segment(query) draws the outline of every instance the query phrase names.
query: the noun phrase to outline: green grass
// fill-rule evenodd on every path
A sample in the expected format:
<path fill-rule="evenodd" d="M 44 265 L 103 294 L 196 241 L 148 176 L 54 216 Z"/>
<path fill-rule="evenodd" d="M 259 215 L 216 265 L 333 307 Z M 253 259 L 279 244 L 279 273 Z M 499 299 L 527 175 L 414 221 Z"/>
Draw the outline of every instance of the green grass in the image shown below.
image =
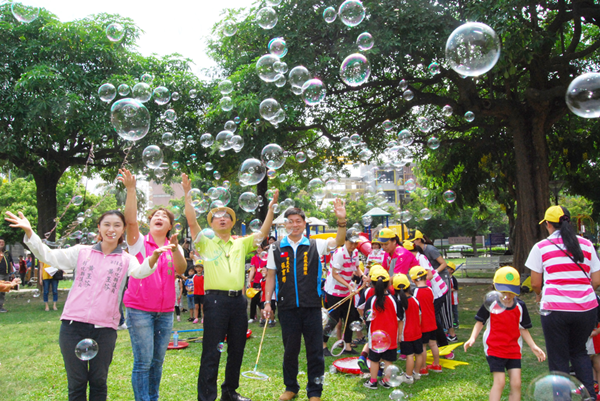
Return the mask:
<path fill-rule="evenodd" d="M 9 293 L 5 304 L 10 313 L 0 315 L 0 337 L 4 346 L 0 359 L 1 400 L 67 400 L 67 382 L 58 342 L 60 312 L 45 312 L 41 298 L 32 298 L 30 294 Z M 460 348 L 455 352 L 456 360 L 467 361 L 469 366 L 459 366 L 454 370 L 446 370 L 441 374 L 433 374 L 411 385 L 402 384 L 401 389 L 412 395 L 412 400 L 486 400 L 493 381 L 483 352 L 480 335 L 475 346 L 466 353 Z M 168 351 L 164 366 L 161 387 L 161 400 L 195 400 L 197 396 L 196 387 L 202 344 L 193 342 L 186 350 Z M 270 381 L 256 381 L 241 377 L 240 393 L 251 398 L 255 401 L 276 400 L 284 390 L 281 370 L 283 350 L 280 327 L 267 329 L 258 370 L 270 376 Z M 120 331 L 109 375 L 108 390 L 110 400 L 133 400 L 133 394 L 130 382 L 133 359 L 128 331 Z M 363 380 L 356 376 L 337 373 L 327 377 L 322 400 L 387 400 L 391 390 L 367 390 L 362 386 Z M 473 318 L 489 286 L 464 285 L 460 293 L 460 315 L 461 327 L 458 331 L 459 340 L 464 342 L 469 336 L 474 322 Z M 524 344 L 523 371 L 522 376 L 524 390 L 533 378 L 547 371 L 547 363 L 538 363 L 529 348 Z M 247 343 L 242 371 L 253 370 L 262 331 L 256 322 L 250 325 L 254 333 Z M 531 332 L 538 345 L 545 349 L 539 315 L 531 313 L 534 327 Z M 298 379 L 302 388 L 299 399 L 305 399 L 306 374 L 301 374 Z M 199 327 L 187 322 L 175 322 L 175 328 L 181 330 Z M 534 303 L 532 294 L 527 294 L 522 297 L 532 310 Z M 300 360 L 300 370 L 306 373 L 306 360 L 302 349 Z M 224 378 L 224 352 L 219 373 L 219 386 Z M 59 309 L 64 305 L 65 293 L 60 292 Z M 325 372 L 336 358 L 328 357 Z M 181 333 L 180 339 L 185 339 L 194 333 Z M 503 399 L 508 399 L 508 386 L 506 386 Z M 405 362 L 397 361 L 398 366 L 405 368 Z M 187 314 L 181 318 L 187 320 Z"/>

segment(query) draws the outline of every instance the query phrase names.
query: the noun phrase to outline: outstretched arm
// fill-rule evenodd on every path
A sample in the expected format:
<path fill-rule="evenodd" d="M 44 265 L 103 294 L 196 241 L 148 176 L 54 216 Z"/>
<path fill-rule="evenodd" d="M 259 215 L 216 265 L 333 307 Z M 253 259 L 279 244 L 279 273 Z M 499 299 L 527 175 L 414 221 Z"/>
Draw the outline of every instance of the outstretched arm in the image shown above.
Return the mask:
<path fill-rule="evenodd" d="M 127 240 L 128 245 L 134 245 L 137 241 L 140 235 L 137 219 L 137 205 L 136 182 L 135 176 L 127 169 L 119 169 L 120 176 L 117 179 L 123 183 L 126 189 L 127 193 L 125 208 L 125 213 Z"/>
<path fill-rule="evenodd" d="M 465 352 L 473 345 L 475 341 L 483 327 L 483 323 L 479 321 L 477 321 L 473 328 L 471 335 L 469 339 L 469 340 L 464 343 L 464 348 Z"/>
<path fill-rule="evenodd" d="M 184 173 L 182 173 L 182 184 L 185 195 L 185 214 L 189 228 L 190 227 L 192 238 L 194 242 L 198 234 L 202 230 L 196 218 L 196 214 L 194 208 L 191 203 L 191 197 L 189 193 L 191 189 L 191 182 L 188 176 Z"/>
<path fill-rule="evenodd" d="M 269 204 L 268 212 L 261 228 L 261 233 L 263 238 L 267 238 L 269 234 L 272 224 L 274 217 L 274 205 L 278 202 L 279 191 L 280 190 L 276 189 L 273 194 L 273 198 Z"/>
<path fill-rule="evenodd" d="M 521 335 L 536 356 L 539 362 L 543 362 L 546 358 L 546 356 L 544 352 L 534 341 L 530 333 L 527 329 L 520 329 Z"/>
<path fill-rule="evenodd" d="M 343 246 L 345 242 L 346 232 L 346 215 L 345 202 L 337 198 L 333 202 L 333 209 L 337 219 L 338 227 L 336 238 L 336 243 L 338 247 Z"/>

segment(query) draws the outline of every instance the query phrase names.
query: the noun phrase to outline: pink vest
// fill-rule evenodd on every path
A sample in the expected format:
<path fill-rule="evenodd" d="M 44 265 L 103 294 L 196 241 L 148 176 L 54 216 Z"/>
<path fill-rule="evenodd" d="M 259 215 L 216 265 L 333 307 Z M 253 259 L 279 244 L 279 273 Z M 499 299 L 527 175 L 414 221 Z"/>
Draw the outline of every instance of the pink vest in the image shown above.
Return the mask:
<path fill-rule="evenodd" d="M 92 247 L 84 247 L 79 253 L 73 284 L 68 297 L 60 320 L 71 320 L 84 323 L 88 323 L 105 327 L 109 327 L 116 330 L 120 319 L 119 307 L 123 281 L 127 275 L 129 263 L 129 256 L 123 252 L 115 252 L 105 256 L 103 252 Z"/>
<path fill-rule="evenodd" d="M 175 270 L 172 252 L 167 250 L 158 258 L 156 271 L 149 277 L 142 279 L 136 279 L 130 276 L 128 287 L 125 293 L 123 300 L 126 307 L 151 312 L 174 312 L 175 286 Z M 149 234 L 144 237 L 145 254 L 148 258 L 158 247 L 155 243 L 153 238 Z M 142 263 L 144 259 L 144 255 L 141 252 L 134 256 Z M 164 245 L 168 245 L 169 241 L 166 238 Z"/>

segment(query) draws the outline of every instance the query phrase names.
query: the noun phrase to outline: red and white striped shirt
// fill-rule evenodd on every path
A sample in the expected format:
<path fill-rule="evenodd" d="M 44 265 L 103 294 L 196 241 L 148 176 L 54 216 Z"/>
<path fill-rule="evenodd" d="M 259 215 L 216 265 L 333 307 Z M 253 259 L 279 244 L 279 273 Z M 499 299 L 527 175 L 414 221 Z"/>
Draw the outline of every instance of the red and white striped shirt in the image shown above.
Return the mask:
<path fill-rule="evenodd" d="M 345 245 L 342 247 L 337 249 L 332 257 L 330 267 L 336 270 L 343 280 L 350 283 L 354 272 L 358 270 L 359 262 L 358 251 L 354 249 L 352 255 L 349 254 Z M 343 285 L 334 278 L 332 272 L 330 271 L 326 278 L 325 287 L 325 292 L 336 297 L 345 297 L 350 294 L 347 287 Z"/>
<path fill-rule="evenodd" d="M 448 290 L 448 286 L 442 278 L 438 273 L 432 266 L 427 257 L 423 254 L 417 252 L 416 258 L 420 265 L 422 267 L 429 271 L 431 271 L 433 275 L 432 279 L 427 283 L 431 287 L 435 300 L 446 294 Z"/>
<path fill-rule="evenodd" d="M 547 238 L 534 245 L 525 264 L 531 270 L 543 275 L 544 283 L 542 291 L 541 307 L 546 310 L 561 311 L 584 312 L 595 308 L 598 304 L 596 296 L 589 279 L 590 274 L 600 270 L 600 260 L 591 242 L 581 237 L 577 237 L 584 256 L 584 261 L 578 264 L 584 269 L 585 274 L 562 249 L 566 251 L 559 231 L 556 231 Z"/>

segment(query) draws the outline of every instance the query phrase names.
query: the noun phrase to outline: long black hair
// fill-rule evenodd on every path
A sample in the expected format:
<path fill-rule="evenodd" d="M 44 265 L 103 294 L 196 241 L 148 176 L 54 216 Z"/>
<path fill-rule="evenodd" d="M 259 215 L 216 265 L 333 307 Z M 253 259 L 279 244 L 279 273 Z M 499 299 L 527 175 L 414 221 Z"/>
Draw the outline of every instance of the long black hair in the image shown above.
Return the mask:
<path fill-rule="evenodd" d="M 568 252 L 572 255 L 576 262 L 583 262 L 584 258 L 583 251 L 582 251 L 575 231 L 573 227 L 570 223 L 570 212 L 565 207 L 561 206 L 561 208 L 563 211 L 564 215 L 559 218 L 559 223 L 549 222 L 556 230 L 560 230 L 560 235 L 566 248 Z"/>
<path fill-rule="evenodd" d="M 405 311 L 407 310 L 408 306 L 408 298 L 403 289 L 397 289 L 395 290 L 401 305 Z"/>
<path fill-rule="evenodd" d="M 385 299 L 385 293 L 387 286 L 387 282 L 383 282 L 383 277 L 378 277 L 377 281 L 375 284 L 375 297 L 376 295 L 375 309 L 379 310 L 380 311 L 384 311 Z"/>

